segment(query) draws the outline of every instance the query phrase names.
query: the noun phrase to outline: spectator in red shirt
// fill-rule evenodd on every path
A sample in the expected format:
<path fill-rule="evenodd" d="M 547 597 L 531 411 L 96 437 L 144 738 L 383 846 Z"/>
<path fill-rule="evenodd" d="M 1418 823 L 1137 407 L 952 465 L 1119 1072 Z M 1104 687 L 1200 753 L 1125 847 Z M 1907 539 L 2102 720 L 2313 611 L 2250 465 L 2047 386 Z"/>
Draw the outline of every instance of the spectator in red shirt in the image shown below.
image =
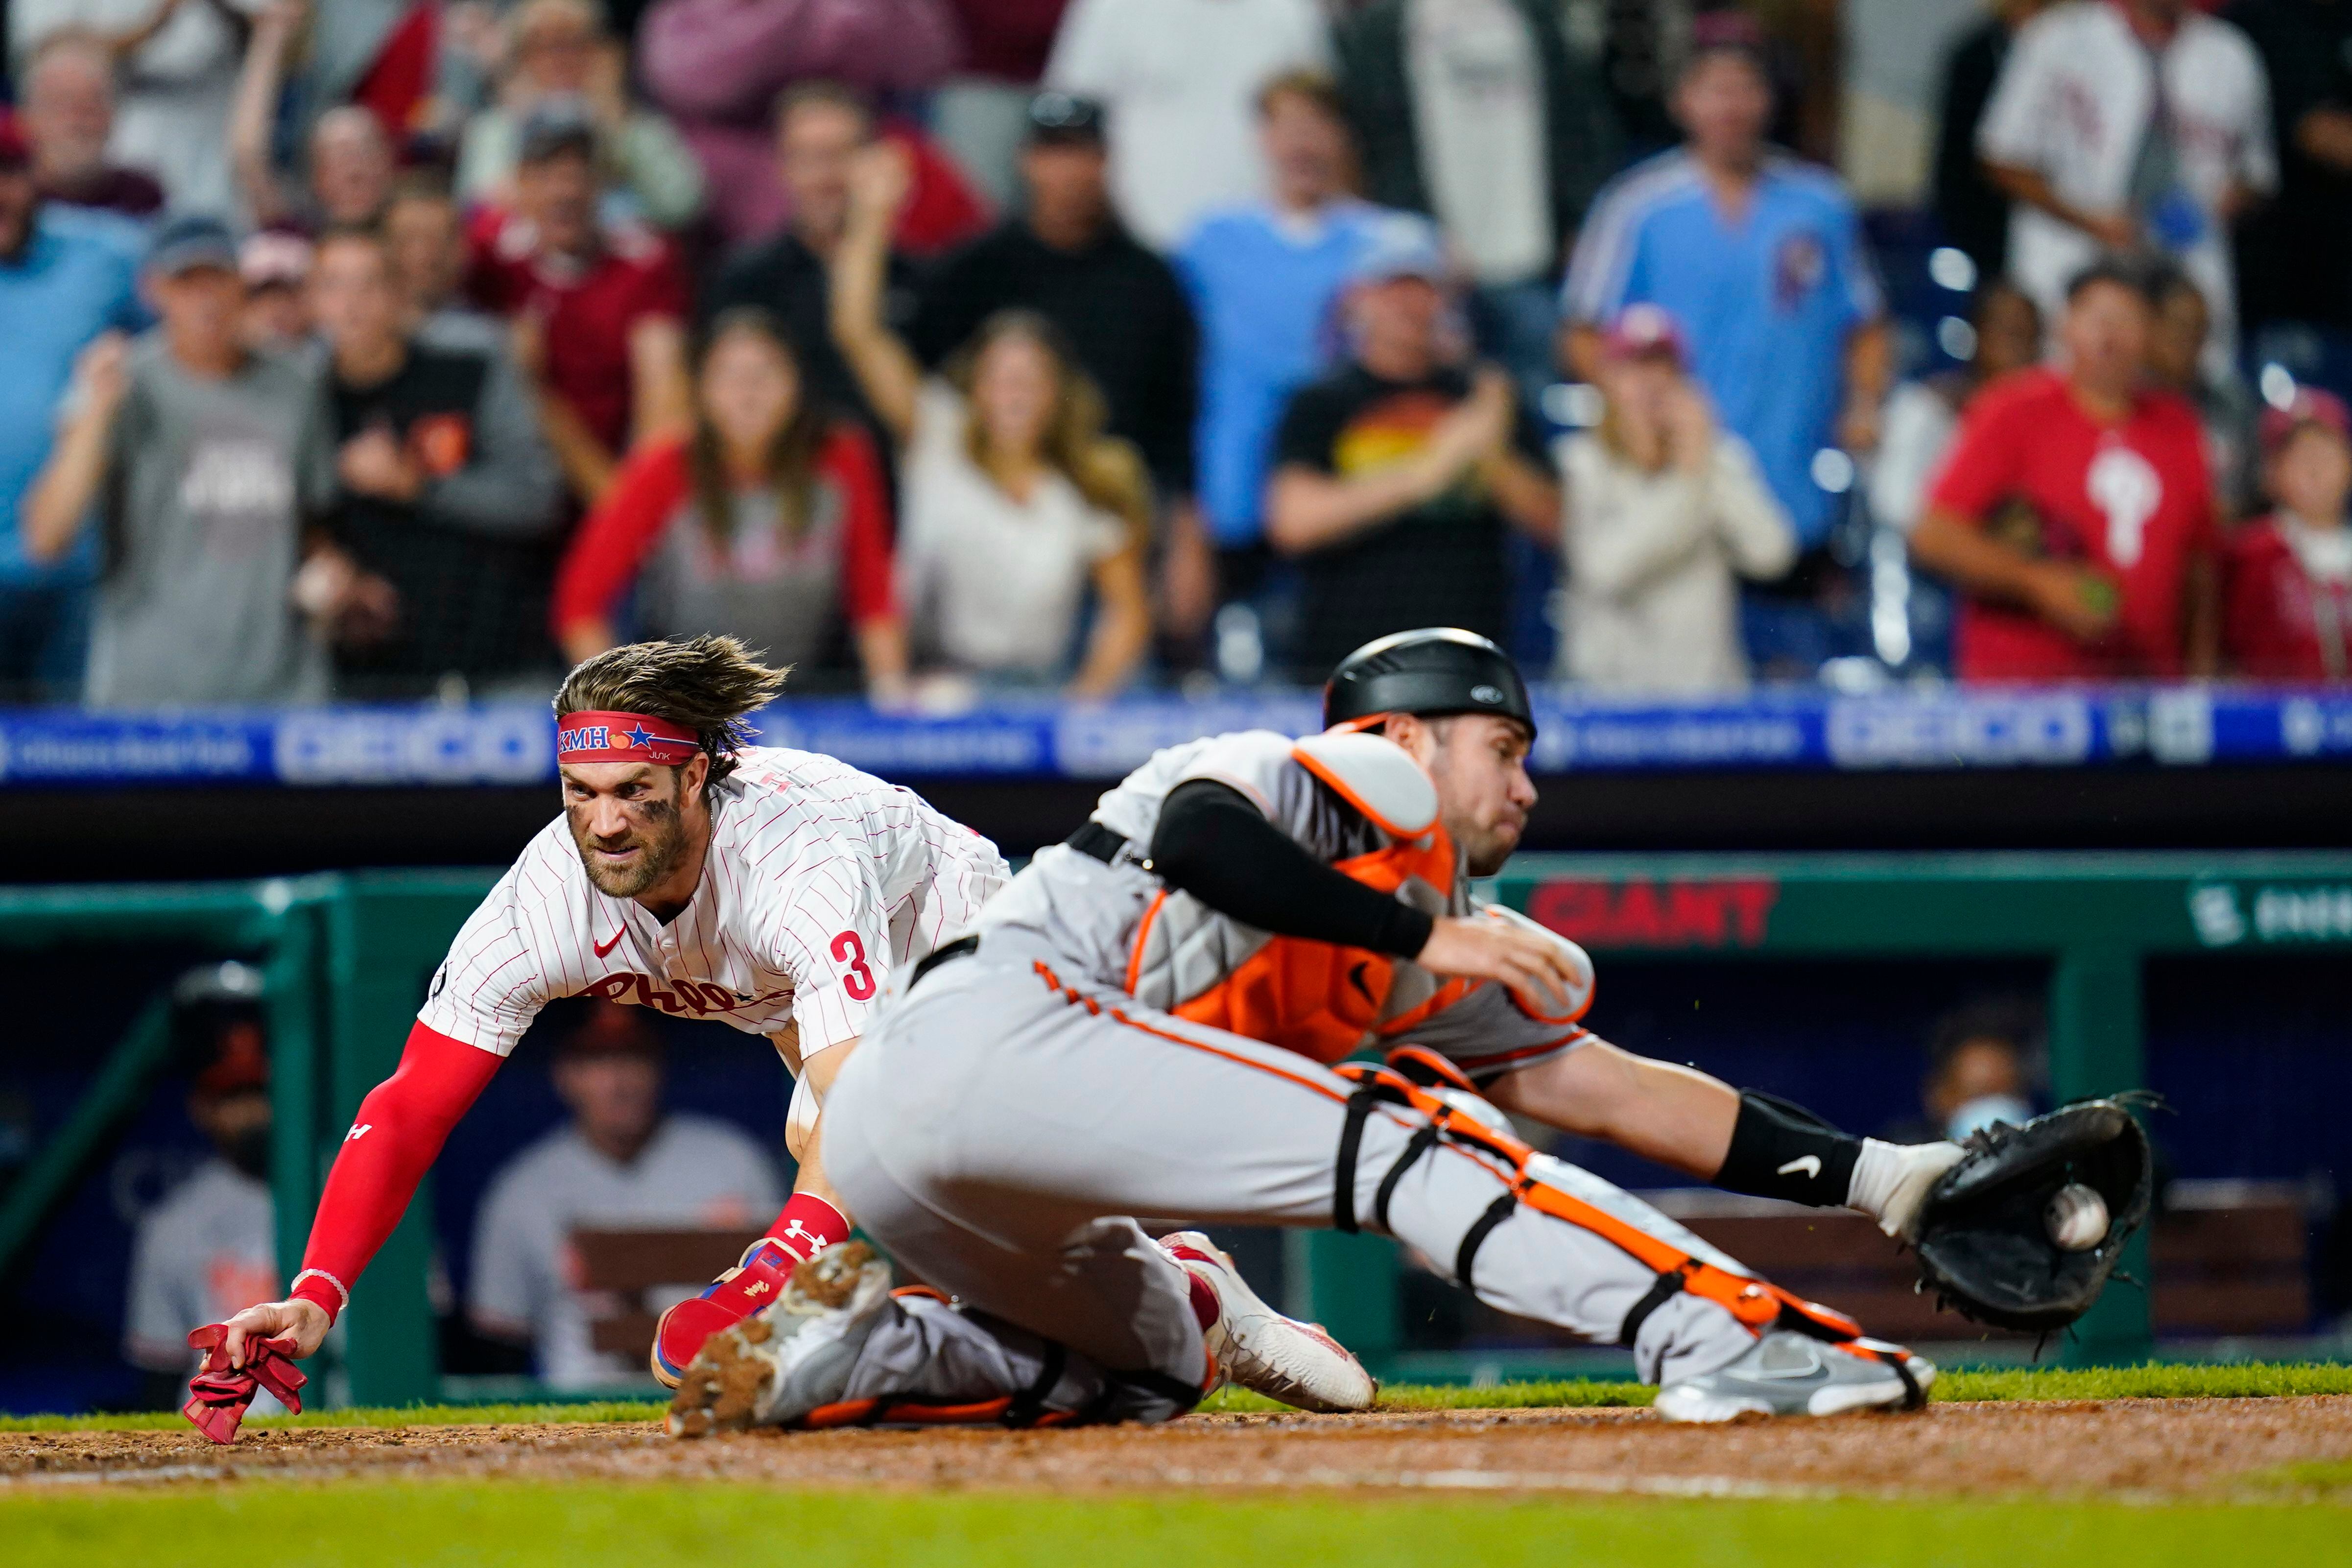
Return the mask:
<path fill-rule="evenodd" d="M 2225 547 L 2223 639 L 2232 670 L 2252 679 L 2291 681 L 2343 681 L 2352 675 L 2352 527 L 2345 516 L 2352 485 L 2352 410 L 2330 393 L 2305 387 L 2286 407 L 2266 410 L 2262 421 L 2265 486 L 2276 510 L 2234 532 Z"/>
<path fill-rule="evenodd" d="M 611 486 L 618 462 L 631 449 L 686 427 L 690 400 L 684 341 L 689 302 L 684 275 L 666 241 L 647 228 L 598 224 L 597 135 L 593 121 L 577 107 L 559 101 L 534 110 L 522 129 L 512 211 L 486 211 L 473 226 L 470 291 L 478 304 L 498 314 L 520 317 L 520 356 L 542 386 L 542 418 L 568 484 L 583 502 L 593 505 Z"/>
<path fill-rule="evenodd" d="M 731 633 L 781 664 L 820 662 L 847 626 L 870 692 L 887 700 L 903 689 L 908 656 L 892 585 L 893 563 L 882 472 L 871 440 L 853 424 L 831 421 L 804 392 L 799 359 L 777 320 L 757 308 L 737 308 L 715 321 L 698 363 L 692 434 L 648 445 L 632 457 L 584 527 L 561 568 L 553 602 L 554 629 L 568 657 L 579 661 L 616 644 L 615 608 L 634 586 L 641 633 L 651 637 Z"/>
<path fill-rule="evenodd" d="M 2153 307 L 2143 278 L 2128 265 L 2109 261 L 2090 267 L 2073 281 L 2059 328 L 2063 367 L 2022 370 L 1990 386 L 1971 404 L 1910 543 L 1919 565 L 1951 581 L 1964 596 L 1955 637 L 1958 674 L 1972 682 L 2166 678 L 2212 673 L 2219 655 L 2211 486 L 2196 409 L 2177 395 L 2147 389 L 2144 377 Z"/>

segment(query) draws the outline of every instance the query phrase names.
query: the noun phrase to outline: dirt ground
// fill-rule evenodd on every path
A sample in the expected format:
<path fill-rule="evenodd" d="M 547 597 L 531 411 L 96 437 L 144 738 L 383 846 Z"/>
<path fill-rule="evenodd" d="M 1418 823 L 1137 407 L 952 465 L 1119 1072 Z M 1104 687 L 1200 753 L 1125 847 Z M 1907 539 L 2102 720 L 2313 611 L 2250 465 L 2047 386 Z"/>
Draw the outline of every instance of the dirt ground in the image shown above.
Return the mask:
<path fill-rule="evenodd" d="M 248 1431 L 233 1449 L 212 1447 L 192 1432 L 0 1434 L 0 1486 L 246 1479 L 477 1479 L 751 1481 L 797 1487 L 1032 1489 L 1063 1492 L 1168 1489 L 1424 1489 L 1704 1496 L 2212 1496 L 2238 1490 L 2250 1474 L 2303 1461 L 2352 1461 L 2352 1397 L 1935 1405 L 1927 1412 L 1701 1428 L 1666 1425 L 1646 1411 L 1592 1409 L 1374 1414 L 1363 1416 L 1198 1415 L 1164 1427 L 1026 1433 L 990 1429 L 752 1435 L 683 1443 L 635 1424 Z"/>

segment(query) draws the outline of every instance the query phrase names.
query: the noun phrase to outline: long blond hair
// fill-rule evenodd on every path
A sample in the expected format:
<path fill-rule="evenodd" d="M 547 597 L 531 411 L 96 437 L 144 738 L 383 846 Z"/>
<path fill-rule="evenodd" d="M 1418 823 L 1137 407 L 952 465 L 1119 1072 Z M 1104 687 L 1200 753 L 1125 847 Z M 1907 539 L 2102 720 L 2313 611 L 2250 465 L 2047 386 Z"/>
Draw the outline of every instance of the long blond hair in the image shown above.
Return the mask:
<path fill-rule="evenodd" d="M 1007 309 L 991 314 L 943 368 L 947 379 L 965 399 L 964 447 L 971 460 L 985 470 L 989 456 L 985 426 L 973 405 L 973 386 L 980 360 L 997 343 L 1012 338 L 1026 339 L 1043 351 L 1053 365 L 1055 386 L 1054 403 L 1039 446 L 1042 461 L 1066 479 L 1090 505 L 1121 518 L 1138 533 L 1148 529 L 1150 511 L 1150 484 L 1139 454 L 1130 442 L 1106 434 L 1107 405 L 1096 383 L 1076 364 L 1059 329 L 1048 319 L 1033 310 Z"/>

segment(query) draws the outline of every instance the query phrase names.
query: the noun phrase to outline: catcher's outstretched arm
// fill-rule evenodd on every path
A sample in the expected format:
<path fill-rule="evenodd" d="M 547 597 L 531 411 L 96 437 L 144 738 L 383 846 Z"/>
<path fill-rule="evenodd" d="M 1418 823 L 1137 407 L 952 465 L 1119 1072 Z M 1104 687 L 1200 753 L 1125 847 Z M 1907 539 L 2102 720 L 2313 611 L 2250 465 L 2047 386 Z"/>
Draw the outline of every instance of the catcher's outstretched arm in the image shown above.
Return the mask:
<path fill-rule="evenodd" d="M 1928 1187 L 1958 1156 L 1957 1146 L 1943 1142 L 1906 1148 L 1845 1133 L 1801 1106 L 1758 1090 L 1739 1090 L 1696 1068 L 1645 1058 L 1593 1037 L 1563 1053 L 1498 1078 L 1486 1087 L 1486 1096 L 1500 1107 L 1580 1135 L 1600 1138 L 1731 1191 L 1819 1206 L 1851 1206 L 1873 1216 L 1890 1235 L 1908 1233 Z"/>

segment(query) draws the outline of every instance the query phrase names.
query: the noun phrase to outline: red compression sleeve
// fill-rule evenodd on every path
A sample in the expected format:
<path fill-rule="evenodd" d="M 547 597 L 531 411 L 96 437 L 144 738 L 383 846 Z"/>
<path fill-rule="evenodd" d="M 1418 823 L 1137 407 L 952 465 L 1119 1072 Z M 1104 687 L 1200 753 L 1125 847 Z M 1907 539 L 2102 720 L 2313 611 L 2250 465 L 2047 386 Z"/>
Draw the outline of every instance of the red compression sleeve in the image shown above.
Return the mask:
<path fill-rule="evenodd" d="M 604 619 L 631 586 L 644 563 L 692 486 L 685 443 L 674 442 L 648 447 L 625 462 L 608 495 L 587 517 L 561 564 L 550 602 L 550 621 L 559 639 L 579 621 Z"/>
<path fill-rule="evenodd" d="M 843 490 L 845 514 L 842 550 L 842 602 L 850 625 L 859 626 L 897 616 L 887 491 L 870 440 L 861 432 L 846 425 L 835 430 L 823 455 L 824 469 Z"/>
<path fill-rule="evenodd" d="M 402 1217 L 417 1186 L 450 1132 L 498 1070 L 503 1058 L 433 1031 L 420 1022 L 412 1028 L 398 1068 L 364 1099 L 329 1173 L 304 1257 L 304 1268 L 320 1270 L 350 1289 Z M 335 1286 L 315 1275 L 301 1280 L 292 1294 L 322 1306 L 332 1320 L 345 1303 Z"/>
<path fill-rule="evenodd" d="M 851 1227 L 848 1219 L 833 1205 L 813 1194 L 794 1193 L 765 1234 L 804 1261 L 817 1252 L 848 1238 Z"/>

